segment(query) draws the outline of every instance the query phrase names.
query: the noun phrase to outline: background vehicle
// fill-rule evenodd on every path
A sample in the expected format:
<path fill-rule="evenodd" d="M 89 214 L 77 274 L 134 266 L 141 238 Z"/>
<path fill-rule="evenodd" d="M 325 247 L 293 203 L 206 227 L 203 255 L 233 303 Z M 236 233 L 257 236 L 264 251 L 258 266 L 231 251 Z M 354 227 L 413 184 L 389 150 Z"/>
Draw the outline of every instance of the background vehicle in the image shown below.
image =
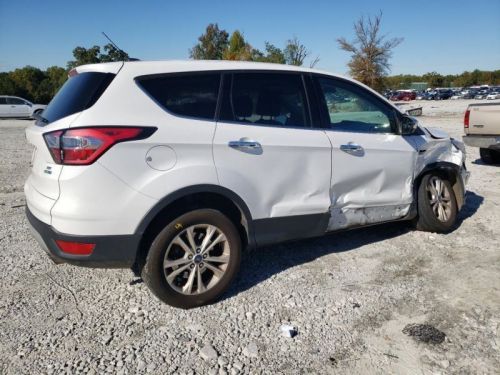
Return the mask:
<path fill-rule="evenodd" d="M 0 117 L 17 117 L 22 118 L 33 117 L 34 114 L 38 114 L 42 112 L 46 107 L 46 105 L 34 104 L 25 99 L 13 96 L 0 96 Z"/>
<path fill-rule="evenodd" d="M 500 103 L 479 103 L 477 104 L 470 104 L 467 109 L 464 116 L 464 129 L 465 135 L 463 138 L 464 143 L 470 146 L 480 148 L 480 157 L 485 164 L 500 163 Z"/>
<path fill-rule="evenodd" d="M 486 96 L 487 101 L 488 100 L 491 100 L 500 99 L 500 92 L 493 91 L 495 92 L 492 92 Z"/>
<path fill-rule="evenodd" d="M 393 94 L 390 98 L 390 100 L 397 101 L 406 101 L 415 100 L 416 98 L 416 94 L 414 91 L 408 90 L 400 90 L 393 93 Z"/>
<path fill-rule="evenodd" d="M 112 267 L 132 267 L 162 301 L 180 307 L 194 307 L 214 301 L 229 285 L 237 273 L 244 248 L 321 235 L 337 230 L 397 220 L 413 220 L 419 230 L 447 232 L 455 225 L 458 210 L 463 205 L 467 176 L 463 144 L 438 131 L 423 128 L 376 92 L 352 80 L 309 69 L 273 64 L 210 61 L 158 62 L 141 61 L 78 66 L 44 112 L 38 123 L 26 130 L 27 140 L 35 146 L 32 171 L 25 185 L 28 218 L 38 241 L 55 261 L 87 266 Z"/>

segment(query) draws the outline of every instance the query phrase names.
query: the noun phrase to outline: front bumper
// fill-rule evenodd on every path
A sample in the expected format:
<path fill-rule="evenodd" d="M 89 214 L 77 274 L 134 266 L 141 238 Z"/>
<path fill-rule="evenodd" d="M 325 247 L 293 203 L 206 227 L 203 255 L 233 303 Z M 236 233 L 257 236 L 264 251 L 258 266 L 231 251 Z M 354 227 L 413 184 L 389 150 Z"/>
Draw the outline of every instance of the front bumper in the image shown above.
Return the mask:
<path fill-rule="evenodd" d="M 126 268 L 130 267 L 134 264 L 142 235 L 132 235 L 92 236 L 80 236 L 64 234 L 57 231 L 49 225 L 39 220 L 26 207 L 26 214 L 33 236 L 49 256 L 56 263 L 67 263 L 79 266 L 93 267 L 98 268 Z M 91 255 L 75 255 L 62 252 L 56 244 L 56 240 L 76 242 L 91 243 L 96 245 Z"/>
<path fill-rule="evenodd" d="M 463 140 L 465 144 L 472 147 L 500 149 L 500 136 L 496 136 L 468 135 L 463 136 Z"/>

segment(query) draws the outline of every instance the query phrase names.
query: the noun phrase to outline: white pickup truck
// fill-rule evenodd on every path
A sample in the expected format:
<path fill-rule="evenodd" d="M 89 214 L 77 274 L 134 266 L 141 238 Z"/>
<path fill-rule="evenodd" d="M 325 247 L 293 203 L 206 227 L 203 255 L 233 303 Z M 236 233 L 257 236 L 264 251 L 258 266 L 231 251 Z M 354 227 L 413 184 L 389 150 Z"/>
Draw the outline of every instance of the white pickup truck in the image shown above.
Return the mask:
<path fill-rule="evenodd" d="M 463 138 L 465 144 L 469 146 L 480 148 L 480 157 L 485 164 L 500 163 L 500 102 L 493 103 L 484 103 L 470 104 L 465 112 L 464 123 L 465 136 Z"/>

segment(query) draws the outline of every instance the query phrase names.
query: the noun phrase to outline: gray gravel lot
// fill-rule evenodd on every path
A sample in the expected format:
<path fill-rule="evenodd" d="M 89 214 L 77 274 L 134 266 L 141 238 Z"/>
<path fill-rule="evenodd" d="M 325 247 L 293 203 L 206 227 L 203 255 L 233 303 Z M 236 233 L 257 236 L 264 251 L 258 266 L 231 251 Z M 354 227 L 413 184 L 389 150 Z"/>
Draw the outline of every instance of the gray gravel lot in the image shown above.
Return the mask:
<path fill-rule="evenodd" d="M 469 149 L 467 166 L 472 173 L 466 205 L 460 214 L 460 227 L 446 235 L 417 232 L 404 222 L 330 235 L 326 237 L 259 249 L 244 255 L 240 277 L 222 300 L 214 305 L 188 311 L 179 310 L 160 303 L 129 270 L 96 270 L 53 264 L 30 236 L 24 214 L 23 183 L 29 170 L 30 148 L 25 142 L 24 131 L 29 121 L 0 120 L 0 234 L 2 283 L 0 297 L 0 374 L 47 373 L 179 373 L 183 374 L 332 373 L 500 373 L 500 210 L 500 167 L 483 165 L 478 159 L 478 149 Z M 441 127 L 455 137 L 461 137 L 463 112 L 468 101 L 424 102 L 424 115 L 420 121 L 426 125 Z M 437 344 L 419 342 L 401 331 L 411 323 L 427 323 L 447 334 L 444 342 Z M 295 326 L 299 334 L 292 338 L 283 336 L 279 328 L 284 324 Z"/>

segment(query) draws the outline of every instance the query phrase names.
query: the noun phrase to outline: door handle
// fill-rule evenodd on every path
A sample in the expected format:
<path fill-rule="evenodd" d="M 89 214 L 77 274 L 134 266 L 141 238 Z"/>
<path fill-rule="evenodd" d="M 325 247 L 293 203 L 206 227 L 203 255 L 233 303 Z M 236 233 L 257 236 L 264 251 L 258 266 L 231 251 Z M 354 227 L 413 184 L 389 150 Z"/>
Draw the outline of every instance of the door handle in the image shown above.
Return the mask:
<path fill-rule="evenodd" d="M 248 140 L 243 138 L 237 141 L 231 141 L 228 143 L 229 147 L 233 148 L 242 149 L 254 149 L 261 148 L 261 146 L 259 142 L 252 140 Z"/>
<path fill-rule="evenodd" d="M 349 142 L 351 143 L 345 144 L 340 146 L 340 150 L 345 152 L 347 153 L 354 154 L 359 153 L 363 151 L 363 147 L 357 144 L 353 143 Z"/>

